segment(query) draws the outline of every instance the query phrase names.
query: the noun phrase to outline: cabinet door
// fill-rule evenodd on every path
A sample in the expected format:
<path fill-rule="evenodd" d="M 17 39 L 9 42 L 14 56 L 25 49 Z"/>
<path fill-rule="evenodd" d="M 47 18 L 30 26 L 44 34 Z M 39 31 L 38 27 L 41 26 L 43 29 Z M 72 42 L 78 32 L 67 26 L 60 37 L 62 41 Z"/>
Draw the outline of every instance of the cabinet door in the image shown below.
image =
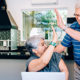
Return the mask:
<path fill-rule="evenodd" d="M 15 29 L 11 29 L 11 50 L 13 50 L 17 49 L 17 30 Z"/>

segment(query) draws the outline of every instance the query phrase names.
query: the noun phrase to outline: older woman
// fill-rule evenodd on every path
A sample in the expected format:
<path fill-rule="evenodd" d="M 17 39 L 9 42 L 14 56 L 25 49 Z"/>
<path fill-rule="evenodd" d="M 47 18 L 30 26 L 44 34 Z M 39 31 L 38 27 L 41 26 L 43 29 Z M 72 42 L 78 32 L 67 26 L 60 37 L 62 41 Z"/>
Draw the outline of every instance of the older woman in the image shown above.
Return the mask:
<path fill-rule="evenodd" d="M 68 70 L 64 62 L 61 57 L 61 55 L 55 52 L 54 51 L 55 46 L 57 41 L 57 36 L 55 31 L 53 27 L 52 26 L 53 34 L 54 35 L 52 40 L 49 46 L 46 45 L 44 41 L 44 38 L 41 36 L 37 35 L 32 37 L 28 39 L 26 43 L 26 47 L 29 51 L 31 55 L 31 57 L 27 60 L 26 71 L 31 72 L 65 72 L 66 78 L 66 80 L 68 80 Z"/>

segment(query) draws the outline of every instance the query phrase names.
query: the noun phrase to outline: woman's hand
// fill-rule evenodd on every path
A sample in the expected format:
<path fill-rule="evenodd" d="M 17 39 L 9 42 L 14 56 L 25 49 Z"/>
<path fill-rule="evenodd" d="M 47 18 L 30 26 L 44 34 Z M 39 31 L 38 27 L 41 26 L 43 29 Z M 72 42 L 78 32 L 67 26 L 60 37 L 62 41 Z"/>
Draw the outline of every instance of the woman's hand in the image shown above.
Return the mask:
<path fill-rule="evenodd" d="M 53 34 L 53 38 L 52 41 L 56 43 L 57 41 L 57 35 L 54 28 L 53 27 L 52 25 Z"/>
<path fill-rule="evenodd" d="M 57 25 L 62 29 L 66 28 L 65 27 L 65 26 L 61 17 L 57 9 L 55 9 L 55 11 L 57 19 Z"/>

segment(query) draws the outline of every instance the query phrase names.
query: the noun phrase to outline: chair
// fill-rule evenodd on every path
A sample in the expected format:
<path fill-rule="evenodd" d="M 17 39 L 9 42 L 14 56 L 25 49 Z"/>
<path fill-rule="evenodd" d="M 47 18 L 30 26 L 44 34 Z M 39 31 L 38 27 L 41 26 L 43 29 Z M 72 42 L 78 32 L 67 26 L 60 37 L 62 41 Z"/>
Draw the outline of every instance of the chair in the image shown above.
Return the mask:
<path fill-rule="evenodd" d="M 65 73 L 63 72 L 21 72 L 21 74 L 22 80 L 65 80 Z"/>

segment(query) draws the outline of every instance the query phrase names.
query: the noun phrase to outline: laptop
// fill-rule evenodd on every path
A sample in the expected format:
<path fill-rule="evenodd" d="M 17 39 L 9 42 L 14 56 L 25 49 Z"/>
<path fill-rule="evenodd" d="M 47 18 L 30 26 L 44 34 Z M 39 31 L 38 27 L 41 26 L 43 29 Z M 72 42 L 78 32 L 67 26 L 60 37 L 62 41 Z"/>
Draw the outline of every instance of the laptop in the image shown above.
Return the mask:
<path fill-rule="evenodd" d="M 63 72 L 21 72 L 21 74 L 22 80 L 65 80 L 65 73 Z"/>

